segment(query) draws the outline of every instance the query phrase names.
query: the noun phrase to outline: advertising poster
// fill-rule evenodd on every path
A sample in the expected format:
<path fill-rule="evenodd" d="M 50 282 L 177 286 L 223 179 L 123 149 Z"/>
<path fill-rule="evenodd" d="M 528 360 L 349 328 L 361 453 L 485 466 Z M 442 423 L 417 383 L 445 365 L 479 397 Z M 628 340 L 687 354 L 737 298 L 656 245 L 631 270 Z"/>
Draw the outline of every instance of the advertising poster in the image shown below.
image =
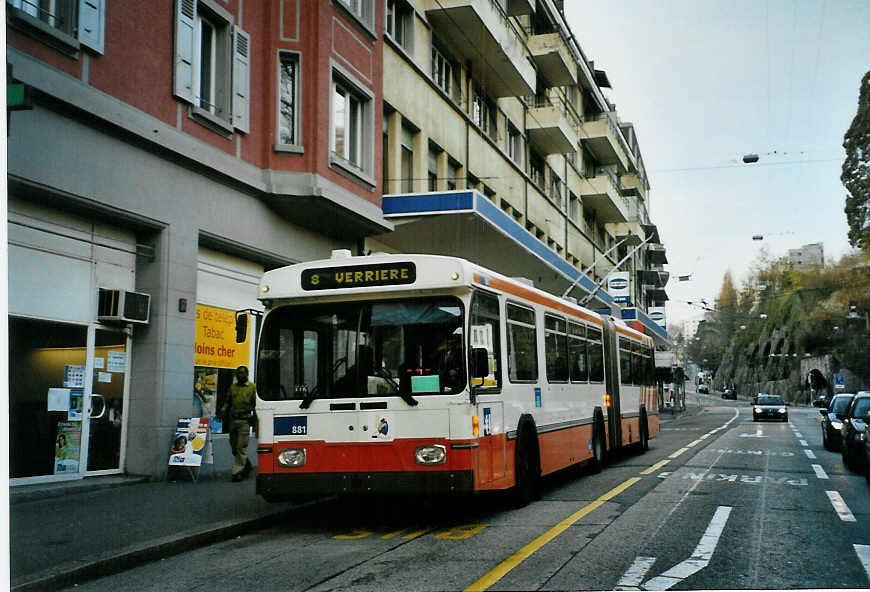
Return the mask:
<path fill-rule="evenodd" d="M 201 367 L 233 369 L 240 365 L 248 365 L 250 348 L 249 339 L 251 322 L 248 323 L 248 333 L 243 343 L 236 343 L 236 328 L 235 311 L 221 308 L 207 306 L 198 304 L 196 308 L 196 333 L 194 365 Z"/>
<path fill-rule="evenodd" d="M 59 422 L 57 425 L 57 433 L 55 443 L 54 475 L 77 473 L 79 472 L 79 462 L 81 435 L 81 423 L 75 422 Z"/>
<path fill-rule="evenodd" d="M 222 433 L 222 425 L 217 416 L 219 381 L 219 370 L 231 370 L 241 365 L 249 366 L 251 323 L 248 323 L 248 332 L 243 343 L 236 343 L 236 312 L 232 310 L 198 304 L 196 310 L 196 331 L 194 367 L 193 409 L 195 414 L 209 419 L 211 423 L 210 428 L 212 433 Z M 226 383 L 222 388 L 227 389 Z"/>
<path fill-rule="evenodd" d="M 69 398 L 68 421 L 82 421 L 83 393 L 83 389 L 79 388 L 69 389 L 70 394 Z"/>
<path fill-rule="evenodd" d="M 186 466 L 199 467 L 202 463 L 208 437 L 209 422 L 207 417 L 179 418 L 176 429 L 170 444 L 169 466 Z"/>

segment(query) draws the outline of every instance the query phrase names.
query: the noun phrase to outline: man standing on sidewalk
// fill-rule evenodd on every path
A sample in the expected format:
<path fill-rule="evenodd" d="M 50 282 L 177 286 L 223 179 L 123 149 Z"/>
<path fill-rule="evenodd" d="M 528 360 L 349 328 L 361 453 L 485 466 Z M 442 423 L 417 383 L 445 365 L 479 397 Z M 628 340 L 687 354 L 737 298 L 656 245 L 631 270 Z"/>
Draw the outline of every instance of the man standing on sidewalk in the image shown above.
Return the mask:
<path fill-rule="evenodd" d="M 228 400 L 222 409 L 222 415 L 230 424 L 229 438 L 233 456 L 232 481 L 237 482 L 247 477 L 252 468 L 247 453 L 251 426 L 256 424 L 255 407 L 256 389 L 254 384 L 248 380 L 248 368 L 240 365 L 236 370 L 236 376 L 237 382 L 230 386 Z"/>

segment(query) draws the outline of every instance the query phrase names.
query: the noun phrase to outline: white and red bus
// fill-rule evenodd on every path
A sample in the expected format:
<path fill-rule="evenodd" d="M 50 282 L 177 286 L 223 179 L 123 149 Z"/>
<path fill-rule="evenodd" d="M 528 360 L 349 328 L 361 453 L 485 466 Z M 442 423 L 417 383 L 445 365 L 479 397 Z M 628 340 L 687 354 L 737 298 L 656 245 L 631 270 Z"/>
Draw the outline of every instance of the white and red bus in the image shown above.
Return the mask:
<path fill-rule="evenodd" d="M 600 469 L 609 453 L 630 445 L 644 450 L 659 430 L 652 339 L 626 324 L 459 258 L 428 255 L 379 255 L 352 258 L 349 251 L 335 251 L 331 259 L 298 264 L 265 273 L 258 291 L 266 310 L 259 340 L 257 374 L 259 436 L 257 492 L 269 500 L 338 493 L 441 493 L 512 489 L 521 503 L 535 497 L 540 477 L 585 461 Z"/>

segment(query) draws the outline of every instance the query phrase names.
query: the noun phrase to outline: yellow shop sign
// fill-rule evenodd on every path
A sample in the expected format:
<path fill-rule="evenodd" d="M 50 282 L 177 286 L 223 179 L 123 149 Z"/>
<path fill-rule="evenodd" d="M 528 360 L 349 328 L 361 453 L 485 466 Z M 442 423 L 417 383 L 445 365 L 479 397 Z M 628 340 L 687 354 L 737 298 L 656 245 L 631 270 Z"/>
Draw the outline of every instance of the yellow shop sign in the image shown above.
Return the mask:
<path fill-rule="evenodd" d="M 250 323 L 244 343 L 236 343 L 235 322 L 235 311 L 221 308 L 207 306 L 198 304 L 196 308 L 196 321 L 195 366 L 201 366 L 217 368 L 234 368 L 240 365 L 249 365 L 250 339 Z"/>

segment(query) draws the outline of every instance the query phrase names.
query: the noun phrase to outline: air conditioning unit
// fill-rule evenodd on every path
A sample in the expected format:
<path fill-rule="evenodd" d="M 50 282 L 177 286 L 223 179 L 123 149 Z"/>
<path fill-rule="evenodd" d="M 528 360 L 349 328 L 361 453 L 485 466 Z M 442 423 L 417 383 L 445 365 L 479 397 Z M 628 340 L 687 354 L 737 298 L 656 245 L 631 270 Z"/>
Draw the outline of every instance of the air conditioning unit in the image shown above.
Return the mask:
<path fill-rule="evenodd" d="M 150 315 L 150 294 L 139 293 L 116 289 L 109 289 L 99 288 L 97 319 L 102 322 L 117 323 L 131 323 L 148 324 Z"/>

